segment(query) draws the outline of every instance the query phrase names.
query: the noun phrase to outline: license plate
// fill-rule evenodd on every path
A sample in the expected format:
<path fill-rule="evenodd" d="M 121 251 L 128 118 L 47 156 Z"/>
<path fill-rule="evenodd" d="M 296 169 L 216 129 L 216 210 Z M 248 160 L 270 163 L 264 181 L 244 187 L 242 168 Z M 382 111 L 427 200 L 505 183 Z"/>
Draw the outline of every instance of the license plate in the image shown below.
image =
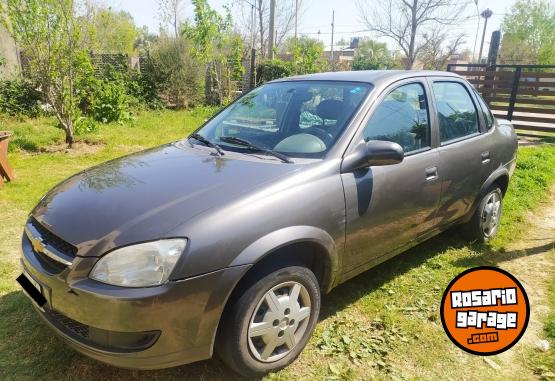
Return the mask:
<path fill-rule="evenodd" d="M 24 271 L 16 280 L 21 286 L 28 296 L 36 303 L 38 307 L 42 309 L 42 307 L 46 304 L 47 300 L 42 293 L 42 288 L 40 284 L 36 281 L 28 274 Z"/>

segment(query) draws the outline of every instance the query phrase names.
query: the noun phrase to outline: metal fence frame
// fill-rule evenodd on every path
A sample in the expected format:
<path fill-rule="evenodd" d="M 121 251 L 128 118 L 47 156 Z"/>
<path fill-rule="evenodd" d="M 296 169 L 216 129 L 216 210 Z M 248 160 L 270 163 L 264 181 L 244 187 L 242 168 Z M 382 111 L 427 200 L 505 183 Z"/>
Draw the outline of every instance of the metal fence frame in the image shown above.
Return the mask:
<path fill-rule="evenodd" d="M 479 64 L 447 64 L 447 71 L 470 77 L 484 77 L 484 80 L 469 80 L 472 84 L 480 83 L 482 87 L 476 89 L 484 95 L 484 90 L 493 90 L 495 85 L 510 82 L 506 79 L 495 79 L 496 75 L 499 76 L 499 72 L 508 73 L 513 73 L 511 86 L 503 91 L 510 90 L 509 97 L 505 100 L 508 102 L 506 118 L 511 121 L 515 118 L 518 122 L 519 116 L 513 115 L 517 103 L 527 103 L 518 99 L 519 90 L 528 84 L 521 81 L 522 75 L 527 70 L 544 70 L 546 69 L 555 70 L 555 65 L 539 65 Z M 518 125 L 518 129 L 540 132 L 555 132 L 555 127 Z M 553 100 L 546 100 L 542 105 L 555 106 L 555 81 L 551 85 L 548 81 L 545 87 L 550 87 L 554 89 L 547 92 L 553 94 L 544 94 L 549 96 L 553 95 Z M 539 118 L 527 118 L 534 119 L 538 123 L 551 123 L 555 124 L 555 120 L 550 120 L 540 121 Z M 545 112 L 545 118 L 555 117 L 553 111 Z M 555 78 L 555 73 L 551 72 L 544 78 Z M 500 101 L 489 101 L 490 108 L 497 108 L 492 104 Z M 533 113 L 543 114 L 540 107 Z M 464 70 L 456 71 L 457 67 L 462 68 L 466 68 L 466 74 Z M 537 99 L 533 105 L 541 105 Z M 540 93 L 542 90 L 536 90 L 535 93 Z M 541 78 L 538 76 L 538 83 Z M 536 71 L 535 75 L 539 74 Z M 489 98 L 485 95 L 484 98 Z M 530 121 L 525 119 L 524 121 Z"/>

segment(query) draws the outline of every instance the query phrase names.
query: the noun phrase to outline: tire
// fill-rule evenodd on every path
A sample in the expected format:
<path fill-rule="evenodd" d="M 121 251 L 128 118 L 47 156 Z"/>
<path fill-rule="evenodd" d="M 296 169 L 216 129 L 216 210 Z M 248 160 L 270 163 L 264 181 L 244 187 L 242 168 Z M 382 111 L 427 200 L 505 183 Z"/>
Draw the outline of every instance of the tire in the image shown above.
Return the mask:
<path fill-rule="evenodd" d="M 481 243 L 485 243 L 491 240 L 497 234 L 502 214 L 502 201 L 503 195 L 499 187 L 492 186 L 482 198 L 475 212 L 470 221 L 463 225 L 463 232 L 466 238 L 472 241 L 476 241 Z"/>
<path fill-rule="evenodd" d="M 316 325 L 320 308 L 320 291 L 317 279 L 310 269 L 299 266 L 291 266 L 275 270 L 251 280 L 230 302 L 223 317 L 216 344 L 216 351 L 223 361 L 236 372 L 246 377 L 255 377 L 284 368 L 295 360 L 306 345 Z"/>

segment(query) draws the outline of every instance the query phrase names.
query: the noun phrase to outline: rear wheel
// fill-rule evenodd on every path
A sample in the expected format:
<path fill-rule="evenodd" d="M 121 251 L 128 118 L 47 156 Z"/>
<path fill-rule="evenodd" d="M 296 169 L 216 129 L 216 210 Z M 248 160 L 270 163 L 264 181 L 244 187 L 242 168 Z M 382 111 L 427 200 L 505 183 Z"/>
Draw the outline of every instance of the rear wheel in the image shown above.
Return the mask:
<path fill-rule="evenodd" d="M 464 227 L 464 233 L 468 239 L 481 242 L 486 242 L 492 239 L 497 233 L 500 222 L 502 210 L 502 191 L 497 187 L 492 187 L 482 198 L 472 218 Z"/>
<path fill-rule="evenodd" d="M 272 371 L 276 371 L 288 365 L 295 360 L 307 343 L 316 325 L 320 307 L 320 293 L 317 279 L 308 268 L 297 266 L 292 266 L 274 271 L 251 284 L 244 292 L 233 299 L 222 320 L 222 326 L 218 338 L 216 350 L 225 363 L 237 372 L 248 377 L 259 376 Z"/>

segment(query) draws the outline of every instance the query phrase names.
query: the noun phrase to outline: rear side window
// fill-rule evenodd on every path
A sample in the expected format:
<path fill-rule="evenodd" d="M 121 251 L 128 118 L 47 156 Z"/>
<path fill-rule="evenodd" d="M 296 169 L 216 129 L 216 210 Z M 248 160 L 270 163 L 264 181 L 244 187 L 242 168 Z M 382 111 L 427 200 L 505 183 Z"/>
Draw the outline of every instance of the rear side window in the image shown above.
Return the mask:
<path fill-rule="evenodd" d="M 421 84 L 414 83 L 401 86 L 392 91 L 375 110 L 364 131 L 364 137 L 365 141 L 374 140 L 382 140 L 395 142 L 401 145 L 406 153 L 428 147 L 430 144 L 430 131 L 428 119 L 428 109 L 424 89 Z"/>
<path fill-rule="evenodd" d="M 476 92 L 475 91 L 484 119 L 484 120 L 486 124 L 486 129 L 489 130 L 493 125 L 494 121 L 493 116 L 489 108 L 481 96 Z"/>
<path fill-rule="evenodd" d="M 461 83 L 455 82 L 434 82 L 433 86 L 434 98 L 436 103 L 439 125 L 440 139 L 442 143 L 477 133 L 479 130 L 477 112 L 474 104 L 467 90 Z"/>

